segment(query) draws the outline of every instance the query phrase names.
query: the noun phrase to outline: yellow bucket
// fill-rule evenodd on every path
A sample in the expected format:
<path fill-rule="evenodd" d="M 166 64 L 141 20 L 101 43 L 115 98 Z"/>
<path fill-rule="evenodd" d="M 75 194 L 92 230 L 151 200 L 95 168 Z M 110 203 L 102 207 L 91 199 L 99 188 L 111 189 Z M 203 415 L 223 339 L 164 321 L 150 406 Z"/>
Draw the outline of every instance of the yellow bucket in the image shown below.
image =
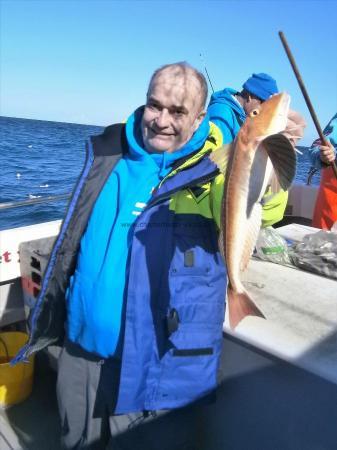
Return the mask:
<path fill-rule="evenodd" d="M 18 403 L 26 399 L 31 394 L 33 382 L 34 362 L 34 355 L 29 358 L 29 363 L 20 363 L 14 366 L 10 366 L 9 361 L 15 356 L 18 351 L 28 340 L 28 334 L 21 332 L 4 332 L 0 334 L 0 407 L 5 408 Z"/>

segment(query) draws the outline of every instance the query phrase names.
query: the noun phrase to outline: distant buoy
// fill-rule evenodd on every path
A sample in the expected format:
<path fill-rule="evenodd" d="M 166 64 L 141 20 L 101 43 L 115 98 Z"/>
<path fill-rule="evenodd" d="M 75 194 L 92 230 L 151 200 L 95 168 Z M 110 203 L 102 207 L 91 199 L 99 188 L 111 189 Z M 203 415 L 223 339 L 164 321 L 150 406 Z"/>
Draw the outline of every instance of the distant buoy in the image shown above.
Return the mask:
<path fill-rule="evenodd" d="M 20 178 L 21 176 L 20 172 L 19 174 L 18 172 L 16 175 L 17 178 Z"/>

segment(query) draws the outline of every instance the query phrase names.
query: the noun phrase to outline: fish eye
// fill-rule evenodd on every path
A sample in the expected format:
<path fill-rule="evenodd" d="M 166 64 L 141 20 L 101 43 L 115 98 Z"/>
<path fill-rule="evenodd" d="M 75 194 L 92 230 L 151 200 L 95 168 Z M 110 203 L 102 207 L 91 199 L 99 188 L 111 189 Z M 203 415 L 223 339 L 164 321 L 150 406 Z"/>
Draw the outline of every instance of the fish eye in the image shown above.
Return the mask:
<path fill-rule="evenodd" d="M 259 111 L 258 109 L 254 109 L 249 115 L 251 116 L 249 117 L 253 117 L 259 115 Z"/>

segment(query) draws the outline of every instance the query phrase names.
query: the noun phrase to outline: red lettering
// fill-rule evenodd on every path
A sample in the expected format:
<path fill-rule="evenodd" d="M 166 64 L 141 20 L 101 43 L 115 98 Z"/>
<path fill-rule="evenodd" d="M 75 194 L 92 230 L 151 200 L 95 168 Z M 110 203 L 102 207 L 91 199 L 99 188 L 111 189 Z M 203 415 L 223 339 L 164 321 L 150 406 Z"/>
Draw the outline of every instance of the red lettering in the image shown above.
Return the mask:
<path fill-rule="evenodd" d="M 3 252 L 4 262 L 9 263 L 7 262 L 11 262 L 11 261 L 10 257 L 11 253 L 7 251 L 4 253 Z"/>

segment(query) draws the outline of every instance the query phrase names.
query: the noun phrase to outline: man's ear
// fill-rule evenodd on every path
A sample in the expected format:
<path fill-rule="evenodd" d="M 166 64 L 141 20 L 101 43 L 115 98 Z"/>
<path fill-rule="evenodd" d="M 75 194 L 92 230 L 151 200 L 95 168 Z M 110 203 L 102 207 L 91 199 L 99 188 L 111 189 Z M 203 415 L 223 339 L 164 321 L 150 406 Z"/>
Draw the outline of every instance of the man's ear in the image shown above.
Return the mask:
<path fill-rule="evenodd" d="M 199 126 L 204 118 L 206 114 L 206 111 L 204 110 L 202 110 L 198 115 L 194 123 L 193 127 L 193 131 L 196 131 Z"/>

